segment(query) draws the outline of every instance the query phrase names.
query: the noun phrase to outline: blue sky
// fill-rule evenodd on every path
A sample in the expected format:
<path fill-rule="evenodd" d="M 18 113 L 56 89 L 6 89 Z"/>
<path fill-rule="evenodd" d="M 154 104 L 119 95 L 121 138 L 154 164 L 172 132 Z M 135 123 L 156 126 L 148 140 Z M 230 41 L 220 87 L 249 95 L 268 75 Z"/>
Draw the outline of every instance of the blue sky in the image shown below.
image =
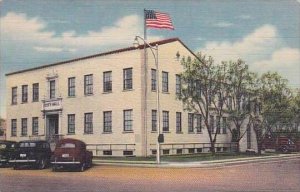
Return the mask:
<path fill-rule="evenodd" d="M 82 0 L 0 0 L 0 68 L 0 104 L 1 108 L 0 115 L 5 118 L 5 73 L 38 66 L 106 51 L 131 46 L 135 35 L 143 35 L 143 8 L 170 13 L 175 29 L 174 31 L 148 29 L 148 41 L 174 37 L 178 37 L 193 51 L 200 51 L 213 56 L 216 62 L 232 60 L 242 58 L 247 62 L 251 70 L 261 73 L 269 70 L 277 71 L 289 80 L 291 88 L 300 88 L 300 0 L 209 0 L 145 1 L 141 0 L 137 1 L 126 0 L 120 1 Z"/>

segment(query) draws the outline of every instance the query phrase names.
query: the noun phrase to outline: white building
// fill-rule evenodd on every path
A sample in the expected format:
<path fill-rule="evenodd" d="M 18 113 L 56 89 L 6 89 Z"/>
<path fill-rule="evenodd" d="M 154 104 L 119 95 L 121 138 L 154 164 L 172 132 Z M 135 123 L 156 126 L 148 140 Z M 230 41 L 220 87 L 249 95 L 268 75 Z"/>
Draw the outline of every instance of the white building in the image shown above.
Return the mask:
<path fill-rule="evenodd" d="M 50 140 L 61 137 L 70 137 L 82 140 L 87 143 L 95 155 L 107 155 L 120 156 L 125 155 L 148 156 L 156 153 L 157 131 L 156 90 L 156 70 L 154 58 L 148 50 L 148 65 L 144 66 L 144 50 L 142 45 L 137 48 L 131 47 L 66 61 L 15 72 L 7 74 L 7 140 L 21 140 L 38 138 Z M 159 52 L 159 72 L 160 98 L 162 131 L 164 135 L 164 142 L 162 146 L 162 154 L 172 154 L 204 152 L 209 150 L 209 135 L 201 122 L 201 116 L 195 114 L 194 116 L 184 111 L 182 102 L 176 99 L 177 76 L 183 69 L 178 58 L 178 53 L 182 56 L 193 56 L 192 52 L 177 37 L 152 43 L 152 45 L 158 44 Z M 229 150 L 231 138 L 230 132 L 223 128 L 217 138 L 217 151 Z M 241 143 L 241 151 L 246 149 L 247 138 L 245 137 Z"/>

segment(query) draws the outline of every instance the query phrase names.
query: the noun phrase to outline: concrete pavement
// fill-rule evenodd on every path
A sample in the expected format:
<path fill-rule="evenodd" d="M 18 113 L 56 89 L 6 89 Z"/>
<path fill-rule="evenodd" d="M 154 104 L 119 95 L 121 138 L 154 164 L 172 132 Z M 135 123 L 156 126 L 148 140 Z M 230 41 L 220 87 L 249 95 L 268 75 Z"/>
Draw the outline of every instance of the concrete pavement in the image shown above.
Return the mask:
<path fill-rule="evenodd" d="M 291 159 L 300 158 L 300 153 L 295 153 L 297 154 L 283 154 L 267 156 L 255 157 L 240 158 L 232 159 L 214 160 L 206 161 L 181 162 L 173 162 L 163 161 L 159 164 L 155 164 L 157 163 L 153 161 L 136 161 L 114 160 L 104 160 L 94 159 L 93 162 L 94 165 L 110 165 L 119 166 L 140 167 L 149 167 L 170 168 L 190 168 L 194 167 L 197 168 L 214 167 L 218 167 L 234 165 L 235 165 L 258 162 L 266 162 L 279 161 Z"/>

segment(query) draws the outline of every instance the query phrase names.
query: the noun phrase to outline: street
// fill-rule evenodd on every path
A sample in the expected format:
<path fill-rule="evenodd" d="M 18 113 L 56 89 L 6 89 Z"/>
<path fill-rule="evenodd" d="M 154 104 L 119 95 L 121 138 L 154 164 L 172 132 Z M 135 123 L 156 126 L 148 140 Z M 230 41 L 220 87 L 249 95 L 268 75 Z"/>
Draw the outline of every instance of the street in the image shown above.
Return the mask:
<path fill-rule="evenodd" d="M 287 192 L 291 191 L 296 192 L 300 191 L 300 158 L 260 163 L 253 163 L 215 168 L 152 168 L 112 166 L 95 166 L 84 172 L 66 172 L 68 171 L 53 172 L 49 169 L 41 170 L 32 170 L 28 169 L 14 170 L 11 168 L 0 168 L 0 192 L 16 192 L 20 191 L 33 192 L 62 191 L 85 192 L 97 192 L 120 191 L 124 192 L 143 191 L 147 192 L 154 191 L 164 192 L 169 191 L 175 192 L 192 191 L 283 191 Z"/>

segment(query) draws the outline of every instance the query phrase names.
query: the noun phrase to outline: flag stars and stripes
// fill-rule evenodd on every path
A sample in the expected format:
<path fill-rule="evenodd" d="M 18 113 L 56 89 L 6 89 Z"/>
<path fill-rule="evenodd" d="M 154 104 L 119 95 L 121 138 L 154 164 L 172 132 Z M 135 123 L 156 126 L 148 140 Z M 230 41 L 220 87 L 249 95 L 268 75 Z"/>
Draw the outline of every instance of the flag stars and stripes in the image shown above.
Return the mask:
<path fill-rule="evenodd" d="M 145 17 L 146 27 L 151 28 L 165 29 L 169 29 L 174 30 L 174 25 L 173 27 L 172 21 L 170 17 L 167 13 L 158 12 L 153 10 L 145 10 Z"/>

